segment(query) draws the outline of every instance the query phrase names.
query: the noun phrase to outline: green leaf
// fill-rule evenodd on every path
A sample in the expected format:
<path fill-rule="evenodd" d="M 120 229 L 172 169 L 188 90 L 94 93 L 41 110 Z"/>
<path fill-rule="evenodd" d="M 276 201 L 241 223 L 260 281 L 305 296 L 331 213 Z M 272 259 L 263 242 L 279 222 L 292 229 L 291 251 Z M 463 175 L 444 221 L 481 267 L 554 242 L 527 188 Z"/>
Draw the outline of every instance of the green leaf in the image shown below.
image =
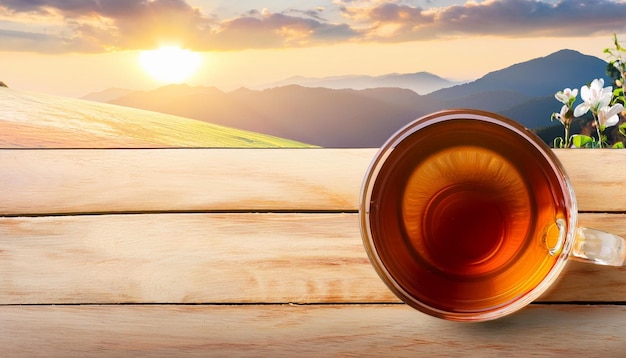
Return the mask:
<path fill-rule="evenodd" d="M 621 142 L 616 142 L 613 146 L 613 148 L 619 149 L 623 149 L 625 148 L 623 143 Z"/>
<path fill-rule="evenodd" d="M 590 147 L 594 141 L 595 140 L 591 137 L 584 135 L 574 135 L 576 136 L 572 136 L 572 143 L 575 147 L 580 148 Z"/>
<path fill-rule="evenodd" d="M 613 105 L 617 103 L 622 103 L 622 104 L 626 103 L 626 97 L 624 93 L 624 89 L 620 87 L 617 87 L 613 92 L 613 97 L 611 103 Z"/>

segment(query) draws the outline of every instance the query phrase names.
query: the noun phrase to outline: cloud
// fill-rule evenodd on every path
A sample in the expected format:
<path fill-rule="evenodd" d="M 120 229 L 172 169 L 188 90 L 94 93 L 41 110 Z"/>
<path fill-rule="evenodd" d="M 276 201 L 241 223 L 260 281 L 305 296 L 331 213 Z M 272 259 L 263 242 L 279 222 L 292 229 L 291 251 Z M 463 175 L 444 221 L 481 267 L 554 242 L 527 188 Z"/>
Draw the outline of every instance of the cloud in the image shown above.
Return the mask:
<path fill-rule="evenodd" d="M 211 29 L 211 20 L 203 15 L 198 9 L 193 8 L 183 0 L 104 0 L 0 0 L 0 14 L 5 14 L 6 21 L 15 21 L 20 19 L 24 22 L 35 24 L 38 20 L 47 21 L 53 19 L 65 25 L 61 33 L 38 38 L 28 33 L 21 36 L 32 41 L 24 41 L 21 47 L 26 50 L 31 48 L 44 52 L 50 52 L 51 48 L 45 44 L 58 43 L 60 49 L 54 49 L 54 52 L 65 50 L 84 52 L 105 51 L 111 49 L 138 49 L 154 47 L 161 43 L 177 41 L 184 46 L 188 43 L 195 43 Z M 0 39 L 0 49 L 4 49 L 4 39 L 9 36 L 5 33 Z M 35 46 L 37 38 L 42 41 L 42 48 Z M 69 37 L 66 32 L 72 33 Z"/>
<path fill-rule="evenodd" d="M 368 7 L 352 1 L 343 2 L 342 12 L 346 18 L 361 24 L 365 36 L 371 41 L 410 41 L 476 35 L 486 35 L 516 37 L 543 36 L 586 36 L 596 33 L 610 33 L 624 31 L 626 27 L 626 2 L 605 0 L 562 0 L 555 2 L 535 0 L 489 0 L 481 2 L 469 1 L 462 5 L 453 5 L 448 7 L 423 9 L 415 6 L 398 4 L 386 1 L 370 1 Z"/>
<path fill-rule="evenodd" d="M 0 0 L 0 14 L 4 13 L 6 19 L 22 18 L 34 23 L 38 18 L 55 18 L 65 24 L 65 32 L 71 32 L 71 37 L 66 34 L 48 35 L 39 37 L 29 33 L 18 34 L 6 32 L 0 33 L 0 50 L 34 49 L 46 52 L 76 51 L 83 52 L 103 51 L 115 49 L 146 49 L 165 44 L 175 44 L 195 50 L 234 50 L 250 48 L 266 48 L 314 45 L 345 40 L 357 35 L 347 24 L 330 24 L 322 17 L 323 9 L 315 8 L 308 10 L 287 10 L 283 13 L 271 13 L 266 10 L 260 11 L 252 9 L 245 14 L 235 18 L 220 20 L 215 16 L 210 16 L 191 6 L 184 0 L 29 0 Z M 10 46 L 6 46 L 5 39 L 13 39 Z M 24 39 L 20 46 L 19 38 Z M 41 47 L 36 46 L 41 40 Z"/>
<path fill-rule="evenodd" d="M 413 41 L 481 35 L 516 37 L 543 36 L 584 36 L 601 33 L 618 33 L 626 29 L 626 2 L 622 0 L 501 0 L 469 1 L 461 5 L 431 7 L 437 4 L 451 4 L 450 0 L 419 2 L 430 6 L 426 8 L 415 5 L 418 1 L 360 0 L 334 0 L 331 8 L 316 7 L 313 3 L 309 9 L 289 9 L 273 13 L 266 9 L 252 9 L 235 17 L 222 19 L 216 14 L 207 14 L 192 6 L 185 0 L 0 0 L 0 50 L 52 52 L 98 52 L 114 50 L 153 48 L 165 44 L 175 44 L 195 50 L 237 50 L 253 48 L 273 48 L 315 46 L 322 44 L 346 42 L 390 42 Z M 42 24 L 52 24 L 47 29 Z"/>
<path fill-rule="evenodd" d="M 234 49 L 242 47 L 249 48 L 259 48 L 314 45 L 345 40 L 356 37 L 357 33 L 346 24 L 330 24 L 314 19 L 262 11 L 260 17 L 239 17 L 221 22 L 219 27 L 209 39 L 216 47 Z"/>
<path fill-rule="evenodd" d="M 302 15 L 308 17 L 315 19 L 319 21 L 327 21 L 327 19 L 325 19 L 323 15 L 324 9 L 323 7 L 317 7 L 319 8 L 305 10 L 291 9 L 285 11 L 284 13 L 289 13 Z"/>
<path fill-rule="evenodd" d="M 0 49 L 7 51 L 23 51 L 36 48 L 38 52 L 51 53 L 82 52 L 95 52 L 99 50 L 97 47 L 93 47 L 90 43 L 86 42 L 79 38 L 70 38 L 39 33 L 35 33 L 20 31 L 13 31 L 0 29 Z"/>

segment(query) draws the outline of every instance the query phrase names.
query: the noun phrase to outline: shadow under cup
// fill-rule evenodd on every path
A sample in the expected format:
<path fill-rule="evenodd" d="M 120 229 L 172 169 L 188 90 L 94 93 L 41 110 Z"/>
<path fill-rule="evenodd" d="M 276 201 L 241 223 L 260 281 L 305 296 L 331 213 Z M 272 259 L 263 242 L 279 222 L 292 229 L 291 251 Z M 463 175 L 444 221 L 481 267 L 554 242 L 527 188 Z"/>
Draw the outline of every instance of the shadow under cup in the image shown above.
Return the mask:
<path fill-rule="evenodd" d="M 471 110 L 452 110 L 433 114 L 415 121 L 394 135 L 378 152 L 366 175 L 361 196 L 360 214 L 363 240 L 371 262 L 382 279 L 397 296 L 411 306 L 436 317 L 465 321 L 479 321 L 493 319 L 517 310 L 538 297 L 556 278 L 567 260 L 576 223 L 576 206 L 574 196 L 564 172 L 554 154 L 541 140 L 517 123 L 490 113 Z"/>

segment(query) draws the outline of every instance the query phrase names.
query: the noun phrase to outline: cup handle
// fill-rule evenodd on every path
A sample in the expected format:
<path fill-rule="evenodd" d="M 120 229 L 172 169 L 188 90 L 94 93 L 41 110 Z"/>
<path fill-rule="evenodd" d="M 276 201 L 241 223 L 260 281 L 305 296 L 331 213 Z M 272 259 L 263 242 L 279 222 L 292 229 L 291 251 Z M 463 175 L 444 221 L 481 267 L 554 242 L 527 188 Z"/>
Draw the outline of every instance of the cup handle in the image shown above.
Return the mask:
<path fill-rule="evenodd" d="M 583 227 L 579 227 L 576 231 L 576 235 L 572 251 L 572 259 L 579 261 L 603 265 L 616 266 L 626 266 L 626 242 L 622 237 L 602 231 Z"/>

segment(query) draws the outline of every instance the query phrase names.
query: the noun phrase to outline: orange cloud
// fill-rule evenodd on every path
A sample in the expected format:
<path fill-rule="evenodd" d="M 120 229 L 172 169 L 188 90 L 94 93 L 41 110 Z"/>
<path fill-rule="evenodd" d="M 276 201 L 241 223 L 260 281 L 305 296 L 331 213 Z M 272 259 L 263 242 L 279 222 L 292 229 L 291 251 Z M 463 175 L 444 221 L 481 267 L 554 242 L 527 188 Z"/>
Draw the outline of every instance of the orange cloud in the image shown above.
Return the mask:
<path fill-rule="evenodd" d="M 438 8 L 423 8 L 401 1 L 371 0 L 334 0 L 332 9 L 319 7 L 312 3 L 310 9 L 289 9 L 276 13 L 265 10 L 251 10 L 236 17 L 221 19 L 215 14 L 206 14 L 188 4 L 186 0 L 91 0 L 77 1 L 55 0 L 0 0 L 0 51 L 79 52 L 98 52 L 114 50 L 153 48 L 163 44 L 174 44 L 195 50 L 235 50 L 261 48 L 299 47 L 350 41 L 389 42 L 415 41 L 442 38 L 489 35 L 514 37 L 547 36 L 586 36 L 601 33 L 619 33 L 626 30 L 626 2 L 611 0 L 561 0 L 554 3 L 547 0 L 490 0 Z M 333 14 L 340 14 L 335 22 L 325 19 Z M 49 23 L 54 26 L 44 28 L 41 23 Z"/>

